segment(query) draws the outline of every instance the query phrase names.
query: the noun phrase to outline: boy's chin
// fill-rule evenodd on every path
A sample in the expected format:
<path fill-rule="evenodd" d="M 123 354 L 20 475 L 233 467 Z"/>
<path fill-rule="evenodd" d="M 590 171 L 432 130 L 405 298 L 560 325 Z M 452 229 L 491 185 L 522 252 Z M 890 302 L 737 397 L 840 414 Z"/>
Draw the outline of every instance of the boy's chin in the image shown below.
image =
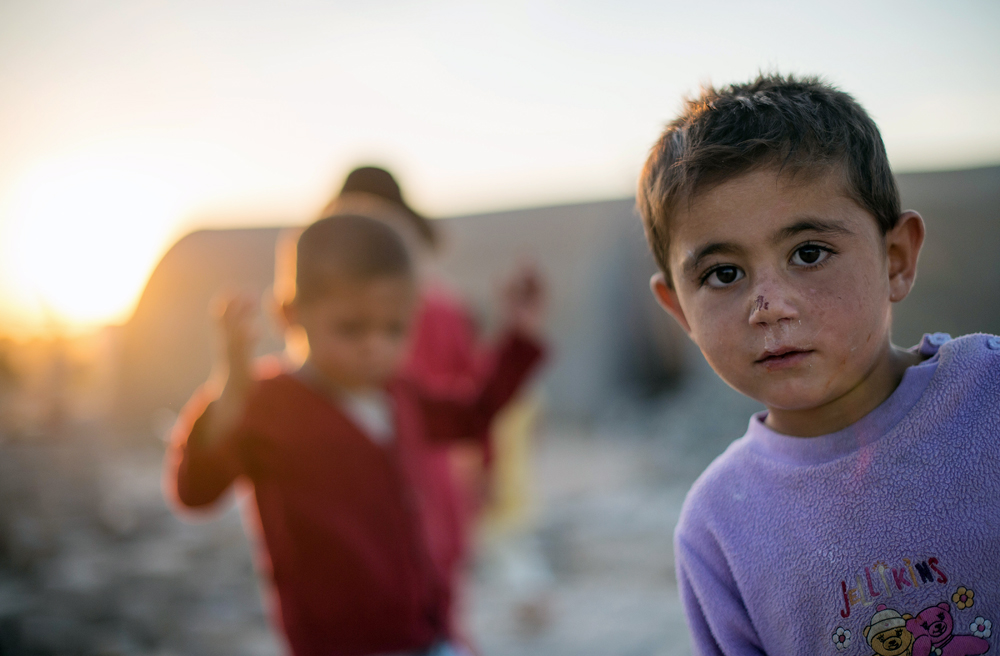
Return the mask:
<path fill-rule="evenodd" d="M 805 388 L 800 381 L 798 385 L 784 385 L 773 388 L 746 390 L 738 390 L 759 402 L 770 410 L 775 410 L 791 412 L 814 410 L 824 405 L 830 401 L 828 390 L 816 390 Z"/>
<path fill-rule="evenodd" d="M 392 375 L 383 375 L 373 372 L 367 372 L 355 375 L 341 371 L 319 371 L 327 386 L 347 392 L 364 392 L 385 387 L 392 380 Z"/>
<path fill-rule="evenodd" d="M 341 386 L 345 391 L 354 392 L 363 392 L 375 390 L 383 388 L 389 383 L 390 377 L 383 377 L 376 376 L 345 380 Z"/>

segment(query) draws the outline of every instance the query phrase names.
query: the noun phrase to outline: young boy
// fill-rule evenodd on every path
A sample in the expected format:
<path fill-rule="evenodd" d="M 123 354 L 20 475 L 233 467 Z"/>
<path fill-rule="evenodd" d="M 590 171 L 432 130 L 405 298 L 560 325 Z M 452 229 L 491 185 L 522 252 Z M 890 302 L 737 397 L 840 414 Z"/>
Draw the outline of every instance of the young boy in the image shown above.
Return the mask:
<path fill-rule="evenodd" d="M 351 213 L 376 218 L 395 228 L 404 238 L 417 273 L 418 295 L 407 356 L 402 367 L 402 374 L 426 388 L 441 390 L 477 384 L 490 372 L 489 364 L 495 356 L 493 345 L 480 340 L 472 313 L 438 268 L 438 259 L 447 242 L 448 235 L 444 228 L 415 211 L 405 200 L 399 184 L 389 171 L 375 166 L 361 166 L 348 173 L 338 193 L 323 209 L 321 216 Z M 538 403 L 515 395 L 483 434 L 451 443 L 449 457 L 452 476 L 454 531 L 452 537 L 456 559 L 453 607 L 459 636 L 469 633 L 462 621 L 467 568 L 471 555 L 476 520 L 481 510 L 490 511 L 482 505 L 493 497 L 489 482 L 509 480 L 501 475 L 511 468 L 511 444 L 522 444 L 528 439 L 530 423 L 537 412 Z"/>
<path fill-rule="evenodd" d="M 890 343 L 891 304 L 903 300 L 913 284 L 925 227 L 918 213 L 903 210 L 877 126 L 851 97 L 817 80 L 762 76 L 748 84 L 704 90 L 665 131 L 648 158 L 638 187 L 638 205 L 660 270 L 650 281 L 655 296 L 700 348 L 710 365 L 732 387 L 768 408 L 751 419 L 748 431 L 701 475 L 687 497 L 674 538 L 679 586 L 697 654 L 981 654 L 994 645 L 991 626 L 1000 613 L 1000 339 L 979 333 L 954 340 L 938 332 L 908 351 Z"/>
<path fill-rule="evenodd" d="M 454 536 L 460 563 L 468 561 L 475 536 L 476 521 L 482 511 L 479 550 L 503 579 L 518 579 L 518 615 L 529 630 L 535 630 L 545 622 L 549 578 L 545 561 L 529 536 L 529 465 L 532 430 L 540 412 L 539 399 L 525 396 L 515 397 L 496 418 L 485 435 L 453 444 L 450 455 L 456 497 L 454 503 L 458 529 Z M 418 273 L 419 290 L 409 354 L 403 367 L 406 377 L 435 389 L 474 384 L 490 369 L 486 366 L 495 355 L 492 345 L 480 339 L 471 311 L 438 269 L 437 260 L 448 240 L 448 232 L 407 205 L 398 183 L 391 173 L 379 167 L 363 166 L 350 171 L 337 194 L 325 207 L 321 216 L 352 212 L 376 218 L 396 228 L 404 237 Z M 459 591 L 465 587 L 460 579 L 455 586 Z M 461 594 L 457 606 L 462 607 Z"/>
<path fill-rule="evenodd" d="M 345 654 L 451 654 L 450 610 L 455 559 L 446 448 L 429 440 L 478 436 L 539 360 L 542 299 L 536 280 L 524 276 L 509 287 L 506 301 L 510 327 L 495 367 L 482 386 L 446 396 L 430 393 L 397 374 L 405 356 L 416 296 L 413 268 L 403 240 L 392 227 L 364 216 L 341 215 L 318 221 L 304 231 L 297 242 L 294 297 L 281 308 L 287 325 L 304 331 L 310 351 L 304 365 L 297 371 L 256 379 L 250 366 L 252 304 L 238 299 L 229 303 L 221 317 L 227 345 L 228 377 L 219 398 L 205 408 L 208 392 L 195 396 L 176 432 L 171 474 L 179 502 L 192 508 L 214 503 L 238 476 L 252 482 L 280 623 L 294 655 Z"/>

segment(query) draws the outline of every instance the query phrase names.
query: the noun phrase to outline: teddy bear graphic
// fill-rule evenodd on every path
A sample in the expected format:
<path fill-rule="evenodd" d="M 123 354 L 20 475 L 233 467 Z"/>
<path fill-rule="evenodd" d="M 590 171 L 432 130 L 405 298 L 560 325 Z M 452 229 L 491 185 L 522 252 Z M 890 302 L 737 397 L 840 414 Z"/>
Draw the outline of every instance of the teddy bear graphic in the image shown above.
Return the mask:
<path fill-rule="evenodd" d="M 906 616 L 906 628 L 913 636 L 912 656 L 928 656 L 932 654 L 939 656 L 975 656 L 989 651 L 989 644 L 985 639 L 971 635 L 953 635 L 953 621 L 949 602 L 942 602 L 937 605 L 926 608 L 914 617 Z"/>
<path fill-rule="evenodd" d="M 862 633 L 877 656 L 912 656 L 913 635 L 907 628 L 906 620 L 896 611 L 880 604 L 876 608 L 877 612 L 872 616 L 869 626 L 863 628 Z"/>

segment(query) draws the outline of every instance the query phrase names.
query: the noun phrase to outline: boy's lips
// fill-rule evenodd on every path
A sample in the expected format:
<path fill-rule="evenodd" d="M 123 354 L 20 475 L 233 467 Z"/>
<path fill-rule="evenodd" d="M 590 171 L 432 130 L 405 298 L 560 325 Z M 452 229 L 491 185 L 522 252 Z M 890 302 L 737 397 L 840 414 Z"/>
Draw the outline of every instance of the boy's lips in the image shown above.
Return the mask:
<path fill-rule="evenodd" d="M 794 347 L 783 347 L 766 351 L 754 362 L 763 366 L 769 370 L 781 369 L 797 365 L 809 356 L 814 350 Z"/>

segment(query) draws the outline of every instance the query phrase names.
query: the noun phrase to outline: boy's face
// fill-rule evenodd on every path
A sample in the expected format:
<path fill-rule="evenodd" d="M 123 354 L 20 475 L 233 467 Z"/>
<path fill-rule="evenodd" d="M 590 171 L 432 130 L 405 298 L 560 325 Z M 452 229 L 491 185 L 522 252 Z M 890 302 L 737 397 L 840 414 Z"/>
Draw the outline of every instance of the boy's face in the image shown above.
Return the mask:
<path fill-rule="evenodd" d="M 741 175 L 680 204 L 670 223 L 669 261 L 673 287 L 654 275 L 653 291 L 696 342 L 715 371 L 733 388 L 771 408 L 793 411 L 816 409 L 859 390 L 865 380 L 889 357 L 890 303 L 905 297 L 915 273 L 915 253 L 910 277 L 897 275 L 901 264 L 871 214 L 846 195 L 841 176 L 835 172 L 793 181 L 769 168 Z"/>
<path fill-rule="evenodd" d="M 308 362 L 333 386 L 347 390 L 360 390 L 380 387 L 396 374 L 403 362 L 407 349 L 409 332 L 416 301 L 414 282 L 406 277 L 380 277 L 365 281 L 338 280 L 332 282 L 329 293 L 308 303 L 292 306 L 287 317 L 290 322 L 301 324 L 307 336 L 309 345 Z"/>

